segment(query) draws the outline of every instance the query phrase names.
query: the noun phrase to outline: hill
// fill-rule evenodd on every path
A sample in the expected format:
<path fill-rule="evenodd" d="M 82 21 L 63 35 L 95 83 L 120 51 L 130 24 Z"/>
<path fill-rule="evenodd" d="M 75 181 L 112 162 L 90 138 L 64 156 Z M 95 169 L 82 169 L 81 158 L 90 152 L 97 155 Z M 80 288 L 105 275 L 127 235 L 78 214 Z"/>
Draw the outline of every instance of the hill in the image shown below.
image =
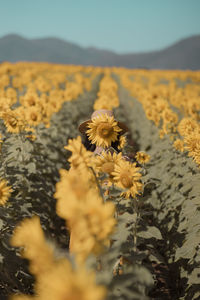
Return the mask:
<path fill-rule="evenodd" d="M 200 70 L 200 35 L 194 36 L 181 40 L 174 44 L 162 50 L 140 53 L 118 54 L 112 51 L 101 50 L 91 47 L 87 48 L 81 47 L 73 43 L 57 38 L 53 38 L 28 39 L 16 34 L 10 34 L 0 38 L 0 61 L 8 61 L 12 62 L 23 61 L 50 62 L 54 63 L 90 65 L 101 66 L 118 66 L 130 68 L 168 69 L 183 69 Z"/>

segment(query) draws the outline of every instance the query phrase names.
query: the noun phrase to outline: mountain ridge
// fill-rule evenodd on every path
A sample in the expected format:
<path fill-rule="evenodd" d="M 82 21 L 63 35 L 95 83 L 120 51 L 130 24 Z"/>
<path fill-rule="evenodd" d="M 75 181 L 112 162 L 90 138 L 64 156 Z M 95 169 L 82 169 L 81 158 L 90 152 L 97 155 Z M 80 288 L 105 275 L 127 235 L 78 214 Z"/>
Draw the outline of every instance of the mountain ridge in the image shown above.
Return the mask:
<path fill-rule="evenodd" d="M 7 61 L 12 62 L 25 61 L 46 62 L 53 63 L 86 65 L 103 66 L 111 66 L 131 68 L 164 69 L 183 69 L 200 70 L 200 35 L 195 35 L 182 39 L 167 47 L 160 50 L 145 52 L 128 53 L 120 54 L 111 50 L 101 49 L 94 47 L 82 47 L 72 42 L 65 41 L 60 38 L 52 37 L 39 38 L 29 39 L 17 34 L 9 34 L 0 38 L 0 62 Z"/>

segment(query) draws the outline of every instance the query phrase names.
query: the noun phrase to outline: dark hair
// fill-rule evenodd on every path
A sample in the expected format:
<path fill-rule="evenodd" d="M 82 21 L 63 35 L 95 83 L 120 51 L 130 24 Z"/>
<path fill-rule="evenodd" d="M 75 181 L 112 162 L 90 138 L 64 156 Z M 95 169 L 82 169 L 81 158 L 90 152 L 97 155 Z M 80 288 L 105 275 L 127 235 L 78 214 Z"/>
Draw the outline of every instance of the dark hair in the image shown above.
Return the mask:
<path fill-rule="evenodd" d="M 96 148 L 96 145 L 91 143 L 90 140 L 89 140 L 87 135 L 85 133 L 83 136 L 83 144 L 86 149 L 92 152 L 94 152 Z"/>

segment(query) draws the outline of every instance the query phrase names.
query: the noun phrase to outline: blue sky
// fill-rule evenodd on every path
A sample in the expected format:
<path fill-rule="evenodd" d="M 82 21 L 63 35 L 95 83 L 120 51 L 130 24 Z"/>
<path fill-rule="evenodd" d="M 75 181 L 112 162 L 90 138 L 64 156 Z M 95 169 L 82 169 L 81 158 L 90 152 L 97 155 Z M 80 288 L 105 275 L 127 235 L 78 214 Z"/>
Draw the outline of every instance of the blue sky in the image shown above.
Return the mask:
<path fill-rule="evenodd" d="M 28 38 L 49 37 L 58 37 L 76 43 L 83 47 L 94 46 L 103 49 L 113 50 L 119 53 L 135 52 L 155 50 L 164 48 L 183 38 L 193 35 L 200 34 L 200 0 L 0 0 L 0 37 L 12 33 L 16 33 Z"/>

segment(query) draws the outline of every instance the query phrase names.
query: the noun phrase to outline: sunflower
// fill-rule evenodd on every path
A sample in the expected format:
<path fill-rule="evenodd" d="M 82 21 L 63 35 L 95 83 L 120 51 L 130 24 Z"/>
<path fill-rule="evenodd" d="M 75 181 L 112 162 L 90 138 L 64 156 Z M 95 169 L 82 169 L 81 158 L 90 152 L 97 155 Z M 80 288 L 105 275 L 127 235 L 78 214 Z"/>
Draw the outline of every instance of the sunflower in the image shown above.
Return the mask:
<path fill-rule="evenodd" d="M 142 189 L 142 183 L 139 181 L 142 175 L 139 172 L 140 168 L 136 167 L 136 163 L 131 163 L 127 161 L 123 160 L 122 160 L 117 164 L 115 165 L 114 172 L 112 172 L 113 178 L 116 186 L 120 187 L 119 188 L 125 189 L 127 190 L 123 192 L 120 194 L 126 197 L 124 198 L 129 198 L 130 196 L 134 197 L 138 194 L 139 194 Z"/>
<path fill-rule="evenodd" d="M 31 107 L 30 107 L 25 110 L 25 118 L 29 125 L 31 126 L 35 126 L 39 125 L 42 120 L 42 116 L 40 108 L 41 107 L 35 106 Z"/>
<path fill-rule="evenodd" d="M 119 139 L 119 144 L 118 148 L 121 149 L 123 149 L 125 146 L 127 142 L 127 140 L 125 136 L 121 135 Z"/>
<path fill-rule="evenodd" d="M 149 162 L 150 158 L 150 155 L 149 155 L 144 152 L 140 151 L 141 152 L 137 152 L 135 156 L 136 160 L 141 164 L 145 164 L 145 163 Z"/>
<path fill-rule="evenodd" d="M 57 201 L 56 210 L 58 215 L 66 220 L 70 220 L 70 223 L 73 223 L 78 217 L 78 216 L 84 207 L 88 197 L 92 197 L 93 200 L 99 198 L 99 192 L 94 184 L 94 180 L 89 180 L 87 173 L 82 171 L 81 174 L 75 169 L 72 168 L 68 171 L 61 169 L 60 172 L 60 181 L 56 185 L 56 191 L 54 195 Z"/>
<path fill-rule="evenodd" d="M 186 145 L 185 148 L 187 152 L 188 150 L 188 156 L 196 157 L 195 156 L 195 155 L 199 155 L 200 149 L 200 134 L 192 134 L 188 136 L 184 139 L 184 141 Z"/>
<path fill-rule="evenodd" d="M 91 167 L 91 164 L 92 152 L 91 152 L 87 150 L 86 149 L 82 143 L 81 136 L 79 136 L 75 139 L 69 139 L 68 141 L 68 145 L 63 147 L 65 148 L 64 149 L 71 151 L 72 153 L 71 157 L 67 160 L 71 163 L 71 167 L 72 167 L 76 169 L 77 168 L 81 169 L 79 168 L 87 167 L 85 168 Z"/>
<path fill-rule="evenodd" d="M 92 120 L 88 125 L 89 129 L 86 132 L 87 135 L 88 133 L 88 137 L 92 144 L 96 144 L 98 146 L 105 148 L 110 146 L 112 142 L 115 142 L 118 138 L 118 134 L 122 129 L 119 128 L 116 121 L 115 121 L 113 116 L 108 116 L 107 114 L 103 114 L 101 115 L 96 117 L 92 119 Z"/>
<path fill-rule="evenodd" d="M 195 161 L 199 166 L 200 168 L 200 152 L 196 153 L 193 155 L 194 162 Z"/>
<path fill-rule="evenodd" d="M 2 179 L 0 179 L 0 205 L 4 206 L 7 201 L 9 198 L 11 194 L 12 190 L 12 189 L 9 185 L 8 187 L 8 182 L 6 180 Z"/>
<path fill-rule="evenodd" d="M 10 101 L 11 105 L 15 103 L 17 100 L 17 94 L 16 90 L 10 87 L 8 88 L 7 88 L 6 92 L 6 96 L 9 100 L 10 98 Z"/>
<path fill-rule="evenodd" d="M 177 151 L 184 152 L 184 144 L 183 140 L 179 139 L 176 139 L 173 144 L 174 147 Z"/>
<path fill-rule="evenodd" d="M 109 174 L 110 177 L 114 177 L 112 175 L 112 173 L 114 170 L 114 168 L 115 164 L 119 162 L 122 158 L 122 153 L 116 154 L 114 151 L 113 155 L 111 152 L 105 152 L 105 151 L 102 153 L 103 154 L 96 157 L 95 158 L 95 163 L 94 161 L 95 169 L 100 173 L 105 173 Z"/>
<path fill-rule="evenodd" d="M 10 106 L 8 99 L 9 101 L 9 99 L 5 97 L 0 97 L 0 118 L 2 114 L 2 112 L 5 112 L 3 111 L 8 110 Z"/>
<path fill-rule="evenodd" d="M 164 123 L 168 123 L 177 124 L 178 120 L 178 118 L 177 114 L 173 112 L 170 108 L 165 108 L 162 112 L 162 116 Z"/>
<path fill-rule="evenodd" d="M 53 245 L 47 243 L 44 233 L 40 224 L 40 220 L 38 216 L 34 216 L 31 218 L 27 218 L 22 221 L 15 229 L 10 241 L 11 245 L 15 247 L 24 247 L 21 251 L 21 255 L 25 258 L 30 260 L 29 268 L 30 272 L 37 276 L 40 276 L 50 269 L 53 265 L 54 261 L 54 250 Z"/>
<path fill-rule="evenodd" d="M 159 131 L 159 135 L 160 139 L 163 139 L 166 133 L 164 129 L 160 129 Z"/>
<path fill-rule="evenodd" d="M 80 260 L 84 261 L 86 257 L 92 253 L 98 255 L 103 252 L 104 247 L 109 245 L 110 236 L 115 230 L 116 221 L 114 217 L 115 207 L 113 203 L 109 201 L 103 204 L 101 198 L 94 197 L 91 193 L 87 198 L 83 206 L 79 205 L 77 208 L 78 217 L 74 218 L 73 223 L 69 225 L 72 229 L 72 243 L 70 240 L 70 251 L 78 256 Z"/>
<path fill-rule="evenodd" d="M 27 92 L 25 95 L 20 98 L 23 106 L 28 107 L 32 107 L 38 105 L 39 101 L 39 98 L 36 92 Z"/>
<path fill-rule="evenodd" d="M 93 110 L 98 110 L 102 109 L 111 110 L 113 109 L 113 107 L 112 103 L 111 103 L 108 101 L 104 99 L 99 98 L 99 99 L 96 100 L 93 107 L 95 109 Z"/>
<path fill-rule="evenodd" d="M 31 299 L 35 299 L 62 300 L 102 300 L 106 298 L 106 288 L 101 285 L 97 285 L 96 282 L 95 273 L 86 269 L 83 265 L 74 268 L 70 262 L 65 258 L 57 262 L 53 268 L 51 268 L 51 271 L 46 273 L 45 276 L 40 276 L 35 286 L 35 293 L 38 295 L 35 297 L 21 298 L 25 300 Z M 12 300 L 18 300 L 17 295 Z"/>
<path fill-rule="evenodd" d="M 8 110 L 2 113 L 1 117 L 3 120 L 8 132 L 13 133 L 19 133 L 21 131 L 25 128 L 25 124 L 23 120 L 19 117 L 19 114 L 14 111 L 8 109 Z"/>
<path fill-rule="evenodd" d="M 179 122 L 178 127 L 178 132 L 179 132 L 181 136 L 186 136 L 191 134 L 194 133 L 194 132 L 199 134 L 200 132 L 200 131 L 199 127 L 198 122 L 197 122 L 191 118 L 184 118 Z"/>

